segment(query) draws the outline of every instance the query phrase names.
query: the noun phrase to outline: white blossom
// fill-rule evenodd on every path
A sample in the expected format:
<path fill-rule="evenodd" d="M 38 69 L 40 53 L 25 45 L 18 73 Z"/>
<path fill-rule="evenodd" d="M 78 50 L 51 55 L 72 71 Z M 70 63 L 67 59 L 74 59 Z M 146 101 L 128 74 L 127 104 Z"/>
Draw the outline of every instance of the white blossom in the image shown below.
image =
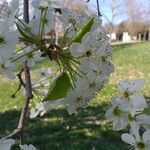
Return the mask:
<path fill-rule="evenodd" d="M 9 78 L 9 79 L 13 79 L 11 80 L 15 79 L 16 75 L 15 77 L 14 71 L 15 67 L 13 63 L 10 62 L 12 61 L 5 59 L 6 58 L 1 56 L 3 55 L 0 55 L 0 75 L 2 75 Z"/>
<path fill-rule="evenodd" d="M 72 10 L 71 10 L 67 8 L 61 8 L 61 13 L 58 17 L 59 19 L 63 24 L 63 28 L 66 29 L 68 28 L 66 27 L 69 27 L 70 24 L 72 26 L 76 29 L 82 28 L 81 27 L 86 20 L 88 19 L 88 15 L 84 12 L 79 12 Z"/>
<path fill-rule="evenodd" d="M 136 115 L 136 120 L 146 129 L 150 129 L 150 115 L 142 114 L 137 116 Z"/>
<path fill-rule="evenodd" d="M 33 7 L 37 9 L 37 8 L 44 7 L 54 7 L 59 6 L 59 4 L 58 0 L 33 0 L 31 4 L 32 4 Z"/>
<path fill-rule="evenodd" d="M 1 19 L 0 22 L 0 54 L 3 53 L 3 55 L 7 55 L 7 59 L 9 56 L 9 59 L 12 55 L 15 49 L 15 47 L 18 41 L 18 37 L 16 31 L 11 30 L 12 24 L 11 19 L 9 20 L 7 19 L 3 20 L 5 19 Z"/>
<path fill-rule="evenodd" d="M 36 76 L 40 78 L 42 80 L 49 78 L 47 77 L 52 77 L 53 75 L 53 73 L 51 69 L 49 68 L 42 68 L 35 71 Z"/>
<path fill-rule="evenodd" d="M 64 98 L 59 99 L 54 101 L 47 101 L 38 103 L 34 109 L 33 107 L 30 111 L 30 117 L 31 119 L 37 117 L 38 115 L 42 116 L 49 111 L 50 111 L 57 108 L 62 105 L 66 105 L 67 104 L 67 100 Z"/>
<path fill-rule="evenodd" d="M 132 130 L 132 133 L 128 134 L 130 133 L 126 133 L 122 134 L 122 135 L 121 137 L 124 142 L 131 145 L 135 150 L 149 150 L 150 148 L 150 130 L 147 130 L 144 132 L 142 137 L 140 136 L 139 131 L 140 127 L 136 126 L 138 127 L 134 126 L 134 130 Z"/>
<path fill-rule="evenodd" d="M 47 101 L 43 102 L 43 106 L 44 108 L 42 111 L 41 109 L 40 116 L 42 116 L 49 111 L 50 111 L 59 107 L 63 105 L 67 105 L 67 101 L 66 98 L 62 98 L 52 101 Z"/>
<path fill-rule="evenodd" d="M 31 119 L 37 117 L 39 115 L 39 111 L 38 111 L 34 108 L 33 107 L 30 111 L 30 117 Z"/>
<path fill-rule="evenodd" d="M 41 54 L 43 54 L 39 51 L 32 52 L 32 49 L 29 47 L 23 49 L 24 53 L 25 55 L 26 53 L 25 57 L 27 58 L 27 63 L 28 67 L 33 68 L 35 66 L 35 62 L 38 62 L 42 60 Z"/>
<path fill-rule="evenodd" d="M 23 145 L 21 145 L 19 146 L 23 149 L 21 150 L 37 150 L 34 146 L 30 144 L 31 145 L 25 145 L 27 144 Z"/>
<path fill-rule="evenodd" d="M 126 113 L 124 113 L 120 107 L 120 101 L 117 100 L 116 97 L 113 97 L 112 103 L 112 107 L 107 111 L 105 115 L 106 119 L 107 119 L 112 122 L 113 122 L 113 130 L 120 130 L 126 127 L 128 124 L 129 123 L 128 116 Z"/>
<path fill-rule="evenodd" d="M 101 72 L 95 72 L 95 70 L 93 71 L 92 69 L 87 71 L 85 75 L 83 75 L 83 77 L 81 77 L 77 76 L 76 84 L 78 88 L 78 86 L 79 84 L 81 88 L 82 87 L 88 91 L 91 91 L 93 94 L 97 92 L 102 88 L 104 84 L 107 79 L 105 75 L 100 73 Z M 84 79 L 82 78 L 84 77 Z"/>
<path fill-rule="evenodd" d="M 10 0 L 8 4 L 5 0 L 3 4 L 5 5 L 4 6 L 2 9 L 1 14 L 2 18 L 6 19 L 7 17 L 7 19 L 10 18 L 8 19 L 15 18 L 16 15 L 17 17 L 21 14 L 19 14 L 20 9 L 19 4 L 19 0 L 11 0 L 11 2 Z"/>
<path fill-rule="evenodd" d="M 87 107 L 88 103 L 95 95 L 92 91 L 89 90 L 91 89 L 87 89 L 80 84 L 78 85 L 73 89 L 71 89 L 68 93 L 67 97 L 66 97 L 68 104 L 68 112 L 69 114 L 73 114 L 76 110 L 78 108 L 83 108 Z"/>
<path fill-rule="evenodd" d="M 75 57 L 81 57 L 92 58 L 97 57 L 96 54 L 97 50 L 98 51 L 96 47 L 96 42 L 92 34 L 90 33 L 88 33 L 83 37 L 82 42 L 83 43 L 73 43 L 70 48 L 71 55 Z"/>
<path fill-rule="evenodd" d="M 16 144 L 15 143 L 15 140 L 11 139 L 4 139 L 6 140 L 1 139 L 0 142 L 0 150 L 10 150 L 12 145 Z"/>
<path fill-rule="evenodd" d="M 144 80 L 140 79 L 138 81 L 138 79 L 136 80 L 130 80 L 132 81 L 124 80 L 120 81 L 118 85 L 119 90 L 121 94 L 120 93 L 120 97 L 122 100 L 122 105 L 125 107 L 126 111 L 129 111 L 134 114 L 136 111 L 140 111 L 145 109 L 146 107 L 147 109 L 147 104 L 145 99 L 144 96 L 142 96 L 140 92 L 138 91 L 142 88 L 144 84 Z"/>
<path fill-rule="evenodd" d="M 107 58 L 111 55 L 112 51 L 110 47 L 108 42 L 100 42 L 100 43 L 96 41 L 94 36 L 89 32 L 84 37 L 83 36 L 82 43 L 73 43 L 70 48 L 70 53 L 71 51 L 72 56 L 79 58 L 80 58 L 81 63 L 83 71 L 84 70 L 88 70 L 88 68 L 92 68 L 94 69 L 99 67 L 100 69 L 101 67 L 101 71 L 105 71 L 105 74 L 108 75 L 113 72 L 114 68 L 112 64 L 108 61 L 107 62 Z"/>

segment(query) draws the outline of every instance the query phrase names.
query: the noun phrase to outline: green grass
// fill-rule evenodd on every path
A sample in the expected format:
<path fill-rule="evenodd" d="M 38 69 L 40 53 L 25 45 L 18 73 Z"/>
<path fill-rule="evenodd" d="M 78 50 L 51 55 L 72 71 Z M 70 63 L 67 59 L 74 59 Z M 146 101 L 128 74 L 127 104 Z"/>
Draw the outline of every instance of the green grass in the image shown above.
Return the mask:
<path fill-rule="evenodd" d="M 106 121 L 104 117 L 105 112 L 111 97 L 113 95 L 117 93 L 117 89 L 116 85 L 120 79 L 126 79 L 145 78 L 146 83 L 142 91 L 142 92 L 146 97 L 150 97 L 150 47 L 150 43 L 142 43 L 126 44 L 115 46 L 113 46 L 114 51 L 113 53 L 112 60 L 115 66 L 115 72 L 111 75 L 110 79 L 104 88 L 92 102 L 88 108 L 80 110 L 74 115 L 69 116 L 66 110 L 62 108 L 53 111 L 43 118 L 38 118 L 34 120 L 28 120 L 25 129 L 25 138 L 27 143 L 31 143 L 37 146 L 41 150 L 92 150 L 92 148 L 96 150 L 127 150 L 129 147 L 124 144 L 120 139 L 120 134 L 124 131 L 116 132 L 112 131 L 111 124 Z M 16 99 L 11 99 L 10 97 L 17 87 L 16 82 L 8 81 L 3 78 L 0 81 L 0 138 L 6 135 L 12 131 L 17 125 L 20 113 L 20 109 L 22 105 L 23 101 L 23 97 L 21 93 L 17 95 Z M 43 64 L 39 64 L 39 66 L 44 65 L 48 65 L 45 61 Z"/>

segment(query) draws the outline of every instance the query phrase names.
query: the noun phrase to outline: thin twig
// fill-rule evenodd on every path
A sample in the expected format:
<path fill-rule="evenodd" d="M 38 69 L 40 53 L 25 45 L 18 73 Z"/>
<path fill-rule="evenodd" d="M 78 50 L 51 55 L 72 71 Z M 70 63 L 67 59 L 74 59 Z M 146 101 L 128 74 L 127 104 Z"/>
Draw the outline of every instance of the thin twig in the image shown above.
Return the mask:
<path fill-rule="evenodd" d="M 98 16 L 102 16 L 100 11 L 99 0 L 96 0 L 97 4 L 97 6 Z"/>
<path fill-rule="evenodd" d="M 24 70 L 23 67 L 21 70 L 17 75 L 19 81 L 19 85 L 17 89 L 14 93 L 14 94 L 11 95 L 12 98 L 15 98 L 18 91 L 20 91 L 22 85 L 25 89 L 25 84 L 22 78 L 22 74 Z"/>
<path fill-rule="evenodd" d="M 30 73 L 29 67 L 27 65 L 27 60 L 24 64 L 23 68 L 24 70 L 25 77 L 25 81 L 26 85 L 25 83 L 26 96 L 24 104 L 22 110 L 20 117 L 19 123 L 17 129 L 20 129 L 20 136 L 21 146 L 24 142 L 23 135 L 24 124 L 25 120 L 29 105 L 30 101 L 31 98 L 32 100 L 33 96 L 32 91 L 32 87 Z"/>

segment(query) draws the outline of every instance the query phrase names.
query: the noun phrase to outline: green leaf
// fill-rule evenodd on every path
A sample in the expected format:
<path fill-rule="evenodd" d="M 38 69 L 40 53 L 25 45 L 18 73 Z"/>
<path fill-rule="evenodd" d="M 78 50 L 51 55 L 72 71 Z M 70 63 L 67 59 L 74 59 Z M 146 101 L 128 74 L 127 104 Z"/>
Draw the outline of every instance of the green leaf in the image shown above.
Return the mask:
<path fill-rule="evenodd" d="M 43 100 L 44 101 L 50 101 L 62 98 L 66 96 L 68 91 L 71 87 L 72 86 L 70 80 L 70 79 L 67 73 L 63 72 L 65 73 L 60 74 L 55 80 L 52 84 L 51 86 L 50 84 L 50 88 L 47 95 L 46 96 Z"/>
<path fill-rule="evenodd" d="M 72 40 L 72 42 L 77 42 L 81 43 L 83 37 L 86 33 L 90 32 L 92 26 L 94 22 L 94 17 L 91 18 L 84 24 L 82 28 L 78 31 L 77 32 L 73 37 Z"/>
<path fill-rule="evenodd" d="M 143 110 L 143 114 L 150 115 L 150 107 L 146 108 Z"/>
<path fill-rule="evenodd" d="M 20 33 L 24 38 L 29 39 L 30 37 L 22 30 L 20 26 L 16 23 L 17 28 Z"/>
<path fill-rule="evenodd" d="M 19 32 L 22 36 L 23 37 L 19 37 L 20 40 L 24 42 L 28 42 L 34 44 L 36 44 L 36 39 L 32 37 L 26 33 L 25 34 L 25 30 L 24 32 L 22 28 L 21 30 L 21 28 L 16 22 L 17 28 Z"/>

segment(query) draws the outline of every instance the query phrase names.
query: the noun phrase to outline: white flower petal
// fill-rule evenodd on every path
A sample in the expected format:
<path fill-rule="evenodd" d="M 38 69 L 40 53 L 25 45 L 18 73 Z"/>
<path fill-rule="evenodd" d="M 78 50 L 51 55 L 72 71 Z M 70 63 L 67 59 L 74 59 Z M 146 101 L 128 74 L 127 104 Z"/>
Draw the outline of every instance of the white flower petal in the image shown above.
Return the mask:
<path fill-rule="evenodd" d="M 122 141 L 133 146 L 136 144 L 135 138 L 131 135 L 127 133 L 125 133 L 121 135 L 121 137 Z"/>
<path fill-rule="evenodd" d="M 129 90 L 132 91 L 137 91 L 141 89 L 144 85 L 145 82 L 144 79 L 136 79 L 138 80 L 134 80 L 130 82 L 130 86 Z"/>
<path fill-rule="evenodd" d="M 144 80 L 142 79 L 139 79 L 135 80 L 123 80 L 119 82 L 118 87 L 120 91 L 124 91 L 127 90 L 133 92 L 140 90 L 144 85 Z"/>
<path fill-rule="evenodd" d="M 141 138 L 143 138 L 143 142 L 147 144 L 150 144 L 150 129 L 148 130 L 143 133 L 143 137 Z"/>
<path fill-rule="evenodd" d="M 12 70 L 6 68 L 4 71 L 4 73 L 9 79 L 14 80 L 16 77 Z"/>
<path fill-rule="evenodd" d="M 128 81 L 126 80 L 123 80 L 119 81 L 118 85 L 118 89 L 122 92 L 128 89 Z"/>
<path fill-rule="evenodd" d="M 142 110 L 146 108 L 148 107 L 146 106 L 148 106 L 144 97 L 143 95 L 142 97 L 142 95 L 138 93 L 134 93 L 134 94 L 130 96 L 131 101 L 133 106 L 136 110 Z"/>
<path fill-rule="evenodd" d="M 31 145 L 20 145 L 22 149 L 23 150 L 36 150 L 36 149 L 33 145 L 29 144 Z"/>
<path fill-rule="evenodd" d="M 7 139 L 5 140 L 0 140 L 0 150 L 10 150 L 12 145 L 16 144 L 15 143 L 15 140 L 11 139 Z"/>
<path fill-rule="evenodd" d="M 75 57 L 79 57 L 83 55 L 84 51 L 84 47 L 83 49 L 82 44 L 78 43 L 73 43 L 70 48 L 71 55 Z"/>
<path fill-rule="evenodd" d="M 108 110 L 107 111 L 105 114 L 105 118 L 111 121 L 114 119 L 113 111 L 114 107 L 112 108 L 111 108 Z"/>
<path fill-rule="evenodd" d="M 130 123 L 131 127 L 130 131 L 134 136 L 135 134 L 136 140 L 136 141 L 140 141 L 141 138 L 139 133 L 140 127 L 140 125 L 136 122 L 135 121 Z"/>
<path fill-rule="evenodd" d="M 39 111 L 34 109 L 33 107 L 30 111 L 30 118 L 32 119 L 37 117 L 39 113 Z"/>
<path fill-rule="evenodd" d="M 150 115 L 146 115 L 142 114 L 144 115 L 140 115 L 136 117 L 136 118 L 138 122 L 143 124 L 144 125 L 145 124 L 150 125 Z"/>
<path fill-rule="evenodd" d="M 87 47 L 88 44 L 90 46 L 93 47 L 95 46 L 95 40 L 91 32 L 89 32 L 83 37 L 82 41 L 83 47 Z"/>
<path fill-rule="evenodd" d="M 35 63 L 33 59 L 28 59 L 27 62 L 27 64 L 29 68 L 33 68 L 35 65 Z"/>
<path fill-rule="evenodd" d="M 127 122 L 122 121 L 125 120 L 121 117 L 116 117 L 114 120 L 113 126 L 113 130 L 117 131 L 123 129 L 125 126 L 126 128 L 127 123 L 126 125 Z"/>

